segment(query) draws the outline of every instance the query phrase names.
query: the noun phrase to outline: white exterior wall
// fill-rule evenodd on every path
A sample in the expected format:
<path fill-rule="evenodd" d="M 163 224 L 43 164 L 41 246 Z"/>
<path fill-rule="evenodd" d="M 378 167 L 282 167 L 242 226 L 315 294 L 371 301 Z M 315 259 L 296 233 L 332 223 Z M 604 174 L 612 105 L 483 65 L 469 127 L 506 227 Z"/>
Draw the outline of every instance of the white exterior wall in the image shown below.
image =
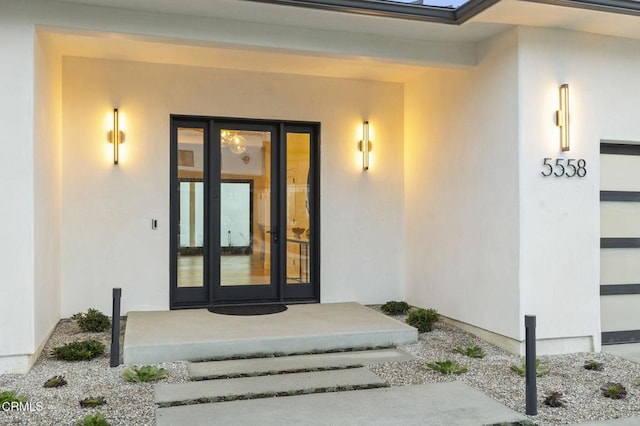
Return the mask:
<path fill-rule="evenodd" d="M 60 237 L 61 213 L 61 105 L 61 58 L 48 48 L 47 42 L 36 35 L 35 54 L 35 75 L 34 170 L 34 303 L 34 343 L 36 348 L 42 346 L 60 318 L 61 296 L 61 241 Z"/>
<path fill-rule="evenodd" d="M 403 266 L 403 97 L 401 84 L 151 64 L 72 58 L 63 59 L 63 114 L 62 315 L 66 316 L 93 307 L 108 312 L 111 308 L 111 287 L 123 287 L 123 311 L 168 309 L 169 302 L 169 114 L 181 114 L 316 121 L 321 122 L 321 301 L 326 302 L 352 300 L 364 303 L 377 303 L 402 298 Z M 105 141 L 113 106 L 118 106 L 126 135 L 119 166 L 113 166 L 111 145 Z M 363 172 L 357 147 L 363 118 L 371 121 L 374 147 L 370 171 Z M 151 230 L 151 218 L 158 219 L 158 230 Z"/>
<path fill-rule="evenodd" d="M 510 31 L 479 45 L 478 67 L 462 71 L 434 69 L 406 85 L 405 193 L 407 301 L 414 305 L 435 308 L 445 316 L 514 339 L 520 338 L 518 325 L 520 296 L 518 284 L 519 275 L 518 156 L 518 92 L 517 31 Z M 513 343 L 503 340 L 495 342 L 513 350 Z"/>
<path fill-rule="evenodd" d="M 640 125 L 636 116 L 640 106 L 640 42 L 636 41 L 557 30 L 521 28 L 519 32 L 520 43 L 521 139 L 520 173 L 521 191 L 521 258 L 522 308 L 524 313 L 538 315 L 538 337 L 544 339 L 565 338 L 559 341 L 550 340 L 542 349 L 550 352 L 600 350 L 599 260 L 600 252 L 599 187 L 600 183 L 599 154 L 599 139 L 640 140 Z M 542 178 L 540 174 L 543 157 L 586 159 L 588 174 L 584 179 Z M 554 126 L 553 113 L 558 107 L 558 86 L 564 82 L 570 85 L 571 151 L 561 155 L 559 148 L 558 129 Z"/>
<path fill-rule="evenodd" d="M 31 364 L 28 355 L 34 352 L 34 205 L 33 185 L 34 181 L 33 81 L 34 65 L 33 50 L 34 40 L 33 27 L 28 24 L 25 15 L 26 4 L 20 3 L 0 3 L 0 54 L 2 58 L 0 69 L 0 128 L 2 128 L 0 164 L 0 185 L 3 200 L 0 204 L 0 265 L 2 289 L 0 300 L 0 371 L 26 371 Z"/>

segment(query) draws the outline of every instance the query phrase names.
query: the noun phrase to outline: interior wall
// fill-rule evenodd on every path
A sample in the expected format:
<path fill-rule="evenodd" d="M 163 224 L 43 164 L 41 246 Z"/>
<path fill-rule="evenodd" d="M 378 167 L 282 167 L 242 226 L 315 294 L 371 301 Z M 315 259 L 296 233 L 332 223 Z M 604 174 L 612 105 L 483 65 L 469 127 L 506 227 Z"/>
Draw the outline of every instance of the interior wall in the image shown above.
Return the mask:
<path fill-rule="evenodd" d="M 0 204 L 0 268 L 2 272 L 2 296 L 0 300 L 0 372 L 24 372 L 29 367 L 27 354 L 33 353 L 33 308 L 34 253 L 33 248 L 33 216 L 34 212 L 33 193 L 34 166 L 33 159 L 33 95 L 34 64 L 33 51 L 34 36 L 33 27 L 26 22 L 27 5 L 22 2 L 9 3 L 1 2 L 0 7 L 0 54 L 3 60 L 0 69 L 0 91 L 2 98 L 0 105 L 0 127 L 3 133 L 0 143 L 2 150 L 0 157 L 0 184 L 3 200 Z"/>
<path fill-rule="evenodd" d="M 447 317 L 512 338 L 519 338 L 519 300 L 518 131 L 518 91 L 517 32 L 510 31 L 478 45 L 478 67 L 467 70 L 433 69 L 405 86 L 406 141 L 405 160 L 405 192 L 407 297 L 408 303 L 428 308 L 434 308 Z"/>
<path fill-rule="evenodd" d="M 61 59 L 48 44 L 47 40 L 36 34 L 35 45 L 35 72 L 34 171 L 34 320 L 34 335 L 36 348 L 44 344 L 46 339 L 57 323 L 60 317 L 61 301 L 61 255 L 61 242 L 60 238 L 61 210 L 61 114 L 62 99 L 61 86 Z"/>
<path fill-rule="evenodd" d="M 636 116 L 640 106 L 640 42 L 631 40 L 557 30 L 520 28 L 521 58 L 520 76 L 522 97 L 521 159 L 522 263 L 523 311 L 538 315 L 538 335 L 550 338 L 561 336 L 585 337 L 586 343 L 574 350 L 600 349 L 599 263 L 600 249 L 599 186 L 600 182 L 599 139 L 640 140 L 640 125 Z M 542 178 L 540 174 L 544 157 L 586 159 L 587 175 L 583 179 Z M 558 107 L 558 86 L 563 83 L 570 84 L 570 113 L 571 151 L 560 153 L 558 131 L 553 122 L 553 113 Z"/>
<path fill-rule="evenodd" d="M 63 59 L 63 108 L 62 247 L 63 317 L 93 306 L 106 312 L 111 309 L 111 287 L 123 287 L 123 311 L 167 309 L 169 302 L 169 114 L 184 114 L 311 121 L 321 122 L 321 202 L 322 240 L 321 263 L 321 298 L 323 302 L 354 300 L 363 303 L 378 303 L 402 296 L 403 268 L 403 85 L 357 80 L 313 77 L 67 57 Z M 106 138 L 113 106 L 118 106 L 126 136 L 119 166 L 113 166 L 111 146 Z M 371 169 L 363 173 L 357 148 L 363 118 L 372 122 L 374 148 Z M 151 230 L 151 218 L 158 219 L 158 230 Z"/>

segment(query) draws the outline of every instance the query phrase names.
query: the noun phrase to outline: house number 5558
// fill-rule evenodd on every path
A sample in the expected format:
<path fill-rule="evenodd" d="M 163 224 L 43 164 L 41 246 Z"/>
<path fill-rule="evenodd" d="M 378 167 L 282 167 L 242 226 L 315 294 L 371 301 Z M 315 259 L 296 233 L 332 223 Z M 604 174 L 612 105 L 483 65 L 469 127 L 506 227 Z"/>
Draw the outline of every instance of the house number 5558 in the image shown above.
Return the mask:
<path fill-rule="evenodd" d="M 581 178 L 586 176 L 587 172 L 586 165 L 586 160 L 582 159 L 572 159 L 556 158 L 554 163 L 552 158 L 544 158 L 543 165 L 545 169 L 541 172 L 542 176 L 547 177 L 551 176 L 560 177 L 565 176 L 569 178 L 576 176 Z"/>

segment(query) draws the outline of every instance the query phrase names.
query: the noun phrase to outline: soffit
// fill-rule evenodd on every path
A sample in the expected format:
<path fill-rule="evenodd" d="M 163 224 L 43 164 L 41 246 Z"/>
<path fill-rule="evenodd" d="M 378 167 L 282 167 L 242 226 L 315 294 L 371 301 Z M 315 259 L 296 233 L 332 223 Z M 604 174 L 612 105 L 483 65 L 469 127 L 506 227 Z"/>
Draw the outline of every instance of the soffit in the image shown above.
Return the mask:
<path fill-rule="evenodd" d="M 527 1 L 513 0 L 503 0 L 473 18 L 470 22 L 477 23 L 498 23 L 516 25 L 556 28 L 612 36 L 636 39 L 640 39 L 640 16 L 606 12 Z"/>
<path fill-rule="evenodd" d="M 243 49 L 189 44 L 168 40 L 120 35 L 116 37 L 108 33 L 86 32 L 76 33 L 41 27 L 39 34 L 47 39 L 60 55 L 64 56 L 190 66 L 225 69 L 237 71 L 265 72 L 378 81 L 402 83 L 414 78 L 425 71 L 425 67 L 421 66 L 377 60 L 371 58 L 305 54 L 298 52 L 292 54 L 261 49 Z"/>
<path fill-rule="evenodd" d="M 587 9 L 591 5 L 569 0 L 500 0 L 461 25 L 454 25 L 340 12 L 239 0 L 183 0 L 179 2 L 172 0 L 59 0 L 63 2 L 173 14 L 216 18 L 335 31 L 342 31 L 388 37 L 398 39 L 456 42 L 477 42 L 502 32 L 510 26 L 521 25 L 556 28 L 629 38 L 640 39 L 640 17 L 621 13 L 605 12 Z"/>
<path fill-rule="evenodd" d="M 184 0 L 177 2 L 173 0 L 56 0 L 63 3 L 70 3 L 180 15 L 214 18 L 242 22 L 242 21 L 265 24 L 361 34 L 368 34 L 396 39 L 443 42 L 475 42 L 486 39 L 507 29 L 510 24 L 485 22 L 477 23 L 469 23 L 462 26 L 440 23 L 428 22 L 340 12 L 308 8 L 238 0 Z"/>

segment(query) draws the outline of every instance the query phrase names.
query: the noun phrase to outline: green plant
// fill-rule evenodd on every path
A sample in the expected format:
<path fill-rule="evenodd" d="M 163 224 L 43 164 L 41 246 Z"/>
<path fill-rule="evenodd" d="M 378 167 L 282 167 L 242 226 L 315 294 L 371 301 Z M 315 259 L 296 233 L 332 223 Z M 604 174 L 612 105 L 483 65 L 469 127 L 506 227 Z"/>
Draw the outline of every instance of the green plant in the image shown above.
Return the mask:
<path fill-rule="evenodd" d="M 108 330 L 110 326 L 110 321 L 108 317 L 101 312 L 90 307 L 86 313 L 78 313 L 73 315 L 72 319 L 76 319 L 79 326 L 83 331 L 88 332 L 103 332 Z"/>
<path fill-rule="evenodd" d="M 110 424 L 104 417 L 100 412 L 95 414 L 91 414 L 86 416 L 81 420 L 77 422 L 77 426 L 110 426 Z"/>
<path fill-rule="evenodd" d="M 561 393 L 556 391 L 552 391 L 545 394 L 544 402 L 545 405 L 547 405 L 551 407 L 563 407 L 565 403 L 563 393 Z"/>
<path fill-rule="evenodd" d="M 438 312 L 434 309 L 425 309 L 421 308 L 416 310 L 409 313 L 407 318 L 406 323 L 418 329 L 419 332 L 427 332 L 432 330 L 434 324 L 438 321 L 440 316 Z"/>
<path fill-rule="evenodd" d="M 550 372 L 550 368 L 540 363 L 540 359 L 536 359 L 536 377 L 542 377 Z M 520 366 L 514 364 L 510 366 L 510 370 L 516 373 L 522 377 L 526 376 L 526 362 L 527 361 L 523 360 Z"/>
<path fill-rule="evenodd" d="M 635 382 L 636 386 L 640 386 L 640 377 L 638 378 L 636 378 Z"/>
<path fill-rule="evenodd" d="M 442 374 L 447 375 L 454 374 L 458 375 L 467 372 L 468 368 L 453 360 L 438 360 L 431 363 L 427 363 L 425 366 L 426 369 L 439 372 Z"/>
<path fill-rule="evenodd" d="M 626 397 L 627 393 L 626 388 L 622 384 L 618 383 L 611 382 L 607 382 L 600 387 L 602 394 L 606 397 L 613 399 L 622 399 Z"/>
<path fill-rule="evenodd" d="M 49 379 L 44 383 L 44 387 L 47 388 L 55 388 L 63 386 L 67 384 L 67 382 L 63 376 L 58 375 L 53 377 Z"/>
<path fill-rule="evenodd" d="M 29 400 L 24 396 L 18 395 L 17 391 L 11 390 L 0 392 L 0 406 L 13 403 L 25 403 Z"/>
<path fill-rule="evenodd" d="M 156 381 L 167 377 L 167 373 L 165 369 L 150 365 L 146 365 L 141 367 L 133 366 L 126 369 L 123 373 L 123 379 L 128 382 L 143 382 Z"/>
<path fill-rule="evenodd" d="M 410 305 L 403 301 L 390 301 L 381 306 L 381 310 L 385 313 L 389 315 L 400 315 L 405 314 L 410 310 Z"/>
<path fill-rule="evenodd" d="M 605 366 L 601 363 L 595 360 L 587 360 L 589 361 L 585 361 L 584 366 L 585 369 L 595 371 L 603 371 L 604 367 Z"/>
<path fill-rule="evenodd" d="M 454 351 L 463 355 L 474 358 L 484 358 L 486 354 L 482 348 L 478 346 L 472 345 L 465 346 L 467 347 L 457 346 Z"/>
<path fill-rule="evenodd" d="M 100 396 L 101 397 L 88 397 L 84 399 L 79 401 L 80 406 L 83 408 L 88 408 L 100 406 L 106 404 L 106 400 L 105 398 Z"/>
<path fill-rule="evenodd" d="M 53 354 L 57 359 L 69 361 L 91 360 L 105 353 L 105 346 L 101 342 L 90 339 L 88 340 L 72 342 L 53 349 Z"/>

